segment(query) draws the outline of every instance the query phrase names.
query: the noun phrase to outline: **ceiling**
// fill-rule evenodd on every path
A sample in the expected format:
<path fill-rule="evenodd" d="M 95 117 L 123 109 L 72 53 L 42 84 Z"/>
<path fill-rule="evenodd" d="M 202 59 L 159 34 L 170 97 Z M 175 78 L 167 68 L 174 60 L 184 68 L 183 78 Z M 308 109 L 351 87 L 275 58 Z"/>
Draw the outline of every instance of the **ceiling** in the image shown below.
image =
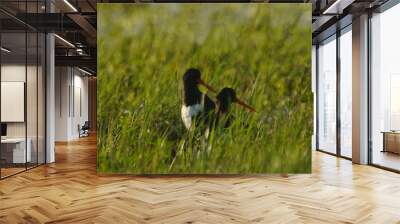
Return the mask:
<path fill-rule="evenodd" d="M 340 29 L 349 24 L 351 25 L 352 17 L 360 15 L 362 13 L 366 13 L 373 10 L 378 7 L 387 2 L 389 0 L 312 0 L 313 10 L 312 12 L 313 16 L 312 33 L 313 31 L 313 43 L 315 44 L 336 32 L 337 29 Z"/>
<path fill-rule="evenodd" d="M 23 58 L 26 54 L 28 59 L 33 57 L 38 48 L 30 41 L 38 33 L 53 32 L 57 35 L 55 39 L 55 43 L 56 65 L 62 65 L 77 66 L 87 70 L 95 75 L 97 66 L 96 59 L 97 55 L 96 48 L 96 28 L 97 24 L 96 7 L 97 0 L 32 0 L 0 0 L 0 19 L 2 34 L 2 45 L 13 50 L 7 56 L 7 60 L 16 60 Z M 25 42 L 25 31 L 28 30 L 27 40 L 28 46 Z M 34 32 L 35 35 L 30 35 L 29 32 Z"/>

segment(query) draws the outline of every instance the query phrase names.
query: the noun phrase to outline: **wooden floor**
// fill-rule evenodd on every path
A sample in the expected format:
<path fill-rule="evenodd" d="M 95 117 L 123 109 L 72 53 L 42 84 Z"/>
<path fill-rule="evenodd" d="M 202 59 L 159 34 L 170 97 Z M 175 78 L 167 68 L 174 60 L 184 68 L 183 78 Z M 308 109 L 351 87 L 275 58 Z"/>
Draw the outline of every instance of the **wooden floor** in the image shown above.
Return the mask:
<path fill-rule="evenodd" d="M 5 177 L 21 172 L 25 171 L 26 169 L 25 167 L 21 168 L 17 167 L 19 168 L 10 167 L 12 168 L 7 167 L 7 168 L 2 167 L 4 168 L 1 168 L 1 176 L 2 178 Z"/>
<path fill-rule="evenodd" d="M 389 152 L 382 152 L 378 150 L 375 150 L 373 156 L 373 160 L 374 164 L 380 165 L 386 167 L 397 170 L 400 170 L 400 155 L 398 154 L 393 153 Z"/>
<path fill-rule="evenodd" d="M 230 177 L 168 177 L 96 176 L 96 151 L 95 138 L 87 138 L 81 141 L 57 145 L 56 163 L 40 167 L 0 181 L 0 223 L 41 223 L 45 222 L 56 223 L 375 223 L 400 223 L 400 175 L 368 166 L 351 165 L 351 162 L 318 152 L 313 153 L 313 175 L 291 175 L 287 178 L 275 175 Z"/>

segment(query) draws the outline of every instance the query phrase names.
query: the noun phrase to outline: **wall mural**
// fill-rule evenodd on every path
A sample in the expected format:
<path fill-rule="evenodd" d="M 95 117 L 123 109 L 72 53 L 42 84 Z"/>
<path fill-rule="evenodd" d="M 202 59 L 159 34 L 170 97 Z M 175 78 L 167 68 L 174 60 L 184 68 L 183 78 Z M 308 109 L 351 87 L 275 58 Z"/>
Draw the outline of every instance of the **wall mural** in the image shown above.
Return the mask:
<path fill-rule="evenodd" d="M 257 4 L 253 3 L 233 4 L 98 4 L 98 173 L 157 174 L 244 174 L 267 173 L 311 173 L 311 139 L 313 130 L 313 100 L 311 87 L 311 4 Z"/>

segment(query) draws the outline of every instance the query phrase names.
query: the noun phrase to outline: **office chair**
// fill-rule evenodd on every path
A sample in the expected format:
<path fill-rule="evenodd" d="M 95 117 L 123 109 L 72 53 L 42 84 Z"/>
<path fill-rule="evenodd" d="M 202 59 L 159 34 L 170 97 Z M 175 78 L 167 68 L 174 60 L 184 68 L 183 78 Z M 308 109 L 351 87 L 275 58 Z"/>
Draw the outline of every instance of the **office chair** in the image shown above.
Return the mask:
<path fill-rule="evenodd" d="M 81 128 L 79 124 L 78 126 L 79 134 L 79 138 L 84 137 L 85 137 L 89 136 L 89 132 L 90 126 L 89 121 L 85 121 L 84 125 Z"/>

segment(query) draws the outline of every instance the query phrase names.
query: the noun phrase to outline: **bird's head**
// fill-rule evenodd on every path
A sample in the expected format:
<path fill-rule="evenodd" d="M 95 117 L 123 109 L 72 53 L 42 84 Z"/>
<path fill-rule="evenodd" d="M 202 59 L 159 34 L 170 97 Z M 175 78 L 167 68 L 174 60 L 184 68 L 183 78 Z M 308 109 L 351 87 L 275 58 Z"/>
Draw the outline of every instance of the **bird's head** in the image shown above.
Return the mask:
<path fill-rule="evenodd" d="M 217 92 L 211 86 L 204 82 L 201 78 L 201 74 L 199 70 L 194 68 L 189 68 L 185 73 L 183 77 L 183 81 L 185 89 L 192 88 L 197 88 L 198 85 L 202 85 L 206 87 L 209 90 L 213 92 Z"/>
<path fill-rule="evenodd" d="M 246 108 L 252 112 L 256 112 L 256 110 L 252 107 L 247 104 L 243 101 L 239 99 L 236 95 L 236 93 L 232 88 L 228 88 L 226 87 L 221 90 L 217 96 L 217 98 L 221 112 L 226 113 L 232 103 L 236 103 Z"/>

